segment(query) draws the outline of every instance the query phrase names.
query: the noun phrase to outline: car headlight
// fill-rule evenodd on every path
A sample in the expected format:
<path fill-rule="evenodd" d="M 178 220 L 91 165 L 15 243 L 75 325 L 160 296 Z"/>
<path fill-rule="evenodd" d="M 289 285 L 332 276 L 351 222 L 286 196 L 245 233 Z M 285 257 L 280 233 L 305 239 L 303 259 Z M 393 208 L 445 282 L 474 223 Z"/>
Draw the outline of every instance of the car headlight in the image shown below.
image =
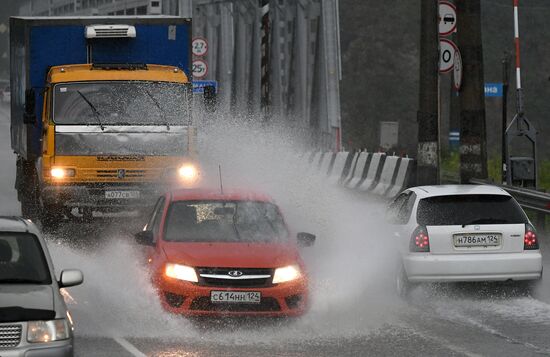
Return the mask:
<path fill-rule="evenodd" d="M 165 268 L 165 275 L 168 277 L 180 280 L 192 282 L 198 282 L 198 278 L 196 274 L 195 269 L 191 267 L 183 265 L 168 263 Z"/>
<path fill-rule="evenodd" d="M 30 343 L 40 343 L 56 341 L 68 339 L 70 335 L 68 324 L 66 319 L 57 319 L 59 320 L 41 321 L 32 321 L 28 322 L 27 337 L 27 341 Z"/>
<path fill-rule="evenodd" d="M 55 167 L 51 169 L 50 173 L 53 178 L 57 179 L 61 179 L 67 177 L 74 177 L 76 172 L 75 173 L 75 169 L 59 168 Z"/>
<path fill-rule="evenodd" d="M 195 182 L 198 178 L 199 174 L 199 172 L 196 166 L 191 164 L 185 164 L 178 169 L 178 176 L 186 182 L 191 183 Z"/>
<path fill-rule="evenodd" d="M 301 277 L 301 273 L 298 267 L 296 266 L 285 266 L 287 267 L 277 268 L 275 271 L 273 279 L 273 284 L 282 283 L 290 281 L 297 279 Z"/>

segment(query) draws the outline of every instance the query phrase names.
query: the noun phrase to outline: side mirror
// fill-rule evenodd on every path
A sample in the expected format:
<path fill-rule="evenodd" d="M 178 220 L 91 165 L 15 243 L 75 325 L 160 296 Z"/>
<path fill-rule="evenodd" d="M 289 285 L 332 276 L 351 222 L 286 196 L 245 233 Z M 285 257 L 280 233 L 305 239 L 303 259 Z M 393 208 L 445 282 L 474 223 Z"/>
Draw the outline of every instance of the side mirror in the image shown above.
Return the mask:
<path fill-rule="evenodd" d="M 154 246 L 154 235 L 152 231 L 145 230 L 139 232 L 134 235 L 136 242 L 141 245 L 150 246 Z"/>
<path fill-rule="evenodd" d="M 64 288 L 79 285 L 83 283 L 83 274 L 80 270 L 76 270 L 70 269 L 72 270 L 64 270 L 61 272 L 60 279 L 58 283 L 60 288 Z"/>
<path fill-rule="evenodd" d="M 27 89 L 25 92 L 25 110 L 24 114 L 23 123 L 26 124 L 36 125 L 36 117 L 35 108 L 36 102 L 35 93 L 34 89 L 30 88 L 32 89 Z"/>
<path fill-rule="evenodd" d="M 309 247 L 314 245 L 316 238 L 316 236 L 312 234 L 303 232 L 297 233 L 297 237 L 298 245 L 302 247 Z"/>

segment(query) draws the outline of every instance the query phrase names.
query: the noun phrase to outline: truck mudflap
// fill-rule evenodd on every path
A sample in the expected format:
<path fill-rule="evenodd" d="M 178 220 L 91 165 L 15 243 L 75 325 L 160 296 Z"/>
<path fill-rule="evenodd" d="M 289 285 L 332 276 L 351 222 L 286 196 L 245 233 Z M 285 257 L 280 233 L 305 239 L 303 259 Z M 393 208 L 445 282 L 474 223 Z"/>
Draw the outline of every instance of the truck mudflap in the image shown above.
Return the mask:
<path fill-rule="evenodd" d="M 128 210 L 145 207 L 152 206 L 161 195 L 174 187 L 167 185 L 142 184 L 120 185 L 103 184 L 83 185 L 49 185 L 42 188 L 42 201 L 47 205 L 69 207 L 84 207 L 99 211 L 104 210 Z"/>

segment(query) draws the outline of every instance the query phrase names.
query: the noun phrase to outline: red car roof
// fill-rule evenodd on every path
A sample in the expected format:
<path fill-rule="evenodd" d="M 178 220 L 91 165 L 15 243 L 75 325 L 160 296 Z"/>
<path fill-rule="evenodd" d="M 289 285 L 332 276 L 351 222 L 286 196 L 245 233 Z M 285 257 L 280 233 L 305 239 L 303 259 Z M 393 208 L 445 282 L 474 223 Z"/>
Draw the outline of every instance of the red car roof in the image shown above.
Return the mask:
<path fill-rule="evenodd" d="M 272 198 L 265 194 L 247 190 L 225 190 L 222 195 L 219 189 L 179 189 L 171 191 L 172 201 L 201 200 L 237 201 L 249 201 L 272 202 Z"/>

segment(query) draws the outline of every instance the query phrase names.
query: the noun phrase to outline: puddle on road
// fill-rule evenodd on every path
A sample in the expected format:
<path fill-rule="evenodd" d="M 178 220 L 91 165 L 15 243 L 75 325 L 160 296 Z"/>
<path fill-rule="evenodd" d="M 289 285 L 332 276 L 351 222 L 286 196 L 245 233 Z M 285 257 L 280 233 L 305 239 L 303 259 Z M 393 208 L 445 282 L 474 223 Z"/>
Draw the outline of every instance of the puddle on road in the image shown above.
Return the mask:
<path fill-rule="evenodd" d="M 281 208 L 289 224 L 296 231 L 306 231 L 317 235 L 316 246 L 302 250 L 312 279 L 311 309 L 306 315 L 293 321 L 253 322 L 242 323 L 231 320 L 226 324 L 210 329 L 201 328 L 185 319 L 163 311 L 141 262 L 140 249 L 132 241 L 130 233 L 116 227 L 106 228 L 101 244 L 65 244 L 62 238 L 53 240 L 51 250 L 58 270 L 71 267 L 83 269 L 85 276 L 84 286 L 68 289 L 75 302 L 70 307 L 74 314 L 79 335 L 88 336 L 154 337 L 168 339 L 205 341 L 222 344 L 274 343 L 361 336 L 371 333 L 395 320 L 399 310 L 405 306 L 394 296 L 392 279 L 395 255 L 382 225 L 384 205 L 369 203 L 366 198 L 327 184 L 314 170 L 304 167 L 305 159 L 300 159 L 296 148 L 280 139 L 281 132 L 261 133 L 254 129 L 238 130 L 232 127 L 209 129 L 208 144 L 204 143 L 200 150 L 205 172 L 203 176 L 209 187 L 218 188 L 218 163 L 222 163 L 224 189 L 237 188 L 253 189 L 271 194 Z M 80 228 L 70 227 L 68 237 L 78 233 Z"/>

